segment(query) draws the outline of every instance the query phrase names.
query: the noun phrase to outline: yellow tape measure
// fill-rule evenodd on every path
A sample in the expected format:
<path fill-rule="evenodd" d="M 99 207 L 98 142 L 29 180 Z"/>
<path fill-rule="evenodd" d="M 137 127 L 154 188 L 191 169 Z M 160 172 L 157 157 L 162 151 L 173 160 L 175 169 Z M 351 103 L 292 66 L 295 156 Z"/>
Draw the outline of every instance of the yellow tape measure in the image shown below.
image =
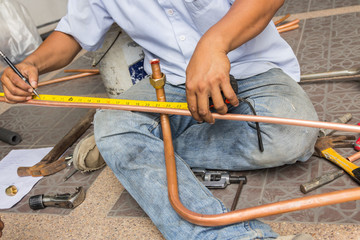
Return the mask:
<path fill-rule="evenodd" d="M 188 110 L 187 103 L 181 102 L 165 102 L 149 101 L 131 100 L 123 99 L 101 98 L 90 97 L 76 96 L 51 95 L 46 95 L 40 94 L 40 99 L 34 95 L 33 100 L 45 101 L 60 102 L 70 103 L 68 102 L 77 103 L 84 103 L 103 104 L 122 105 L 137 106 L 156 107 L 161 108 L 184 109 Z M 0 96 L 4 96 L 4 93 L 0 93 Z"/>

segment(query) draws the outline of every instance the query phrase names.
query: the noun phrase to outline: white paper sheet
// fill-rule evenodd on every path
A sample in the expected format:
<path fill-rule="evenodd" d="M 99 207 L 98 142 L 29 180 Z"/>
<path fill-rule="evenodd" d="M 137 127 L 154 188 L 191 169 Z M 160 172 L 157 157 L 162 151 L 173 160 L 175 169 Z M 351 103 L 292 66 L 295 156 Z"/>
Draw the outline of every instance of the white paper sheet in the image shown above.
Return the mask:
<path fill-rule="evenodd" d="M 7 209 L 12 207 L 22 199 L 33 187 L 42 177 L 34 177 L 30 176 L 26 177 L 19 177 L 17 174 L 17 168 L 22 166 L 27 167 L 33 166 L 41 160 L 52 148 L 52 147 L 48 148 L 33 149 L 17 150 L 13 150 L 6 156 L 0 162 L 0 209 Z M 6 195 L 5 191 L 7 187 L 12 186 L 10 185 L 15 185 L 18 190 L 17 194 L 14 196 L 10 196 Z"/>

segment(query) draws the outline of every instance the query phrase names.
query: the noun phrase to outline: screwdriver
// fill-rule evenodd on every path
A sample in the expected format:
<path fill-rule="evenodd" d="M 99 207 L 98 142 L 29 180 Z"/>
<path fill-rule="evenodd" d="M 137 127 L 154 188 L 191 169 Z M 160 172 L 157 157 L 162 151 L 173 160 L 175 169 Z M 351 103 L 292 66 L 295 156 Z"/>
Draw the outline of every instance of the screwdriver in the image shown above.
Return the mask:
<path fill-rule="evenodd" d="M 18 76 L 30 86 L 32 85 L 30 83 L 21 73 L 10 60 L 11 59 L 8 59 L 6 55 L 0 50 L 0 54 L 3 58 L 4 60 L 12 69 Z M 38 97 L 40 98 L 39 94 L 37 93 L 35 89 L 33 89 L 33 93 Z"/>

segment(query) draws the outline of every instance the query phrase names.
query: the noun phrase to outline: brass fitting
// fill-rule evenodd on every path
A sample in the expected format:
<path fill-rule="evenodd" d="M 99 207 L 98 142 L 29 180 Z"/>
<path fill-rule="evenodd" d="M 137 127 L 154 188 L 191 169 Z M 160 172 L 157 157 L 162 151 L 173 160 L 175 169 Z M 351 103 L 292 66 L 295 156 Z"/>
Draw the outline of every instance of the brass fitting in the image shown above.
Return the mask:
<path fill-rule="evenodd" d="M 18 191 L 16 186 L 12 185 L 8 187 L 7 187 L 5 191 L 6 193 L 6 195 L 10 196 L 14 196 L 16 195 Z"/>
<path fill-rule="evenodd" d="M 166 81 L 166 77 L 165 74 L 161 73 L 162 77 L 161 75 L 161 78 L 154 79 L 151 75 L 150 78 L 150 82 L 152 86 L 156 89 L 160 89 L 164 87 Z"/>

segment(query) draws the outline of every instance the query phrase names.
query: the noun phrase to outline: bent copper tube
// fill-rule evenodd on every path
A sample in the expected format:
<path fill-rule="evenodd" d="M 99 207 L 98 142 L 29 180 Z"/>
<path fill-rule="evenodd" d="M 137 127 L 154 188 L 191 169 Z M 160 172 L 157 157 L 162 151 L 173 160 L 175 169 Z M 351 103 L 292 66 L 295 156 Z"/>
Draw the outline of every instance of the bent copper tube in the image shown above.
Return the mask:
<path fill-rule="evenodd" d="M 89 76 L 99 74 L 95 72 L 83 72 L 85 73 L 81 73 L 68 76 L 63 77 L 50 80 L 38 83 L 38 87 L 61 82 L 75 79 Z"/>
<path fill-rule="evenodd" d="M 161 124 L 163 136 L 166 170 L 169 201 L 176 212 L 184 219 L 194 224 L 205 226 L 222 226 L 257 218 L 283 213 L 339 203 L 360 199 L 360 188 L 357 188 L 311 196 L 295 199 L 278 202 L 250 208 L 225 213 L 210 215 L 206 215 L 194 212 L 186 208 L 181 202 L 179 196 L 177 180 L 175 157 L 169 118 L 167 114 L 161 114 Z M 152 62 L 152 65 L 157 65 L 157 66 L 152 67 L 153 72 L 153 78 L 162 76 L 158 63 Z M 165 101 L 165 93 L 163 88 L 159 89 L 156 89 L 157 99 L 160 101 Z"/>

